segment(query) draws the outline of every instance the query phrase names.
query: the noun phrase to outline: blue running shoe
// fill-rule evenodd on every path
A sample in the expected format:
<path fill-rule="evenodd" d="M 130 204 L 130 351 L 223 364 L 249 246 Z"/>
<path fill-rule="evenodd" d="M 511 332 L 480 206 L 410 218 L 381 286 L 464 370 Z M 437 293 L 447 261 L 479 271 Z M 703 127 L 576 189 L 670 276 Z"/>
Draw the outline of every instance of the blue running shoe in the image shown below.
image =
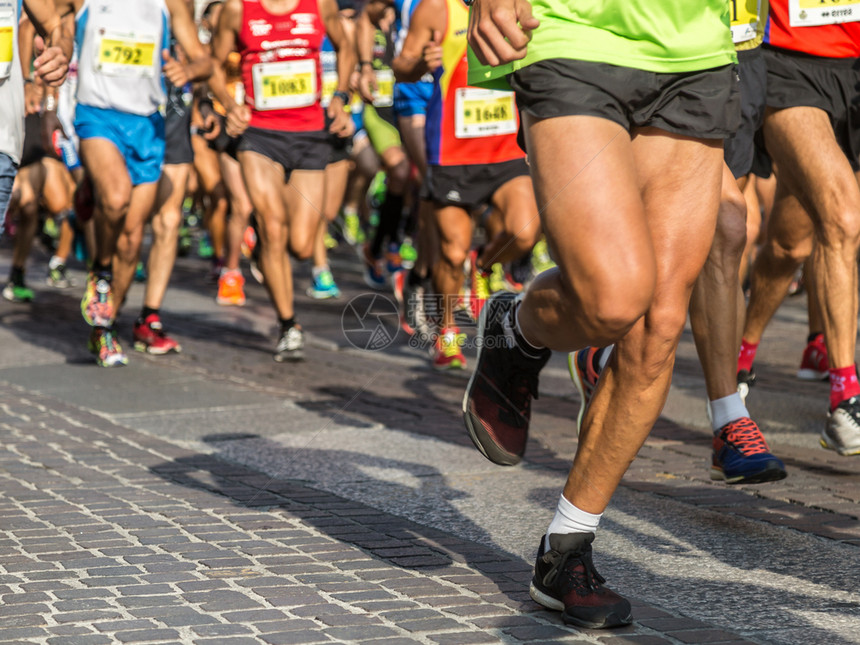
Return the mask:
<path fill-rule="evenodd" d="M 312 284 L 307 290 L 307 294 L 314 299 L 325 299 L 336 298 L 340 296 L 340 291 L 335 282 L 332 274 L 329 269 L 324 269 L 316 276 L 312 277 Z"/>
<path fill-rule="evenodd" d="M 723 480 L 729 484 L 754 484 L 781 480 L 786 477 L 785 467 L 782 461 L 771 454 L 764 438 L 757 424 L 749 417 L 742 417 L 723 426 L 713 439 L 713 453 L 711 473 L 711 480 Z"/>

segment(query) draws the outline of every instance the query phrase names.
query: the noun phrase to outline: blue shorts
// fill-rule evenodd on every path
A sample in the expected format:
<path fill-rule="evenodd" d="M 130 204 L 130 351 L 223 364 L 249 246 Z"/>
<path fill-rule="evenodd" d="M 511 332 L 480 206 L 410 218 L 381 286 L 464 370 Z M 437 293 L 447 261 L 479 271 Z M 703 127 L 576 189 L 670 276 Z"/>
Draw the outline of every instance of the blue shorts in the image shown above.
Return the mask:
<path fill-rule="evenodd" d="M 164 117 L 158 112 L 148 116 L 143 116 L 78 104 L 75 117 L 75 130 L 80 140 L 95 138 L 103 138 L 113 142 L 124 158 L 133 185 L 157 182 L 160 177 L 165 154 L 165 132 Z"/>
<path fill-rule="evenodd" d="M 419 81 L 411 83 L 396 83 L 394 87 L 394 111 L 397 117 L 407 117 L 419 114 L 426 114 L 428 104 L 432 96 L 434 85 L 432 82 Z"/>
<path fill-rule="evenodd" d="M 11 198 L 14 181 L 18 168 L 10 156 L 4 153 L 0 153 L 0 236 L 2 236 L 7 208 Z"/>

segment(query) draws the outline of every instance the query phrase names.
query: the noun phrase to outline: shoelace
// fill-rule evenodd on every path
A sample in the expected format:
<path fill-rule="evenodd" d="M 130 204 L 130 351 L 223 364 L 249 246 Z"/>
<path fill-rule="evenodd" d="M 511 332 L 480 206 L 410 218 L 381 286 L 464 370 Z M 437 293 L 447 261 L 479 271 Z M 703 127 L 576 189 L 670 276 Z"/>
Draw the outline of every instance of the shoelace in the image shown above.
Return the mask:
<path fill-rule="evenodd" d="M 563 554 L 549 553 L 551 559 L 557 560 L 554 565 L 546 575 L 543 581 L 546 586 L 557 589 L 564 595 L 574 590 L 580 595 L 587 595 L 592 591 L 597 590 L 601 584 L 605 583 L 605 579 L 596 571 L 589 552 L 581 553 L 570 551 Z M 577 564 L 581 564 L 582 569 L 577 571 Z M 564 574 L 564 578 L 559 577 Z"/>
<path fill-rule="evenodd" d="M 744 418 L 732 422 L 724 432 L 725 441 L 731 444 L 739 450 L 742 454 L 747 455 L 760 454 L 769 452 L 768 447 L 761 432 L 755 423 L 750 419 Z"/>
<path fill-rule="evenodd" d="M 445 334 L 440 340 L 441 349 L 443 354 L 446 358 L 451 358 L 459 356 L 461 352 L 460 350 L 461 344 L 460 339 L 465 337 L 465 334 L 450 334 L 452 335 Z"/>

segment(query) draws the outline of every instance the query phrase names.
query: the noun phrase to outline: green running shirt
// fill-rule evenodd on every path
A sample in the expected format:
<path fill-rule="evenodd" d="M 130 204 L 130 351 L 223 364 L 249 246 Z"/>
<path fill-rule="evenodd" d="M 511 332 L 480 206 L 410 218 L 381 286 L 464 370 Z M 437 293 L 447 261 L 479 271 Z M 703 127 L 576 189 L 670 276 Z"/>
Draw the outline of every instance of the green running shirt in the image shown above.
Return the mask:
<path fill-rule="evenodd" d="M 540 61 L 550 59 L 571 59 L 603 63 L 661 73 L 685 73 L 718 67 L 737 62 L 730 27 L 729 0 L 532 0 L 533 13 L 540 21 L 540 25 L 533 33 L 525 59 L 495 68 L 483 66 L 470 54 L 470 84 L 478 84 L 502 78 L 509 73 Z"/>

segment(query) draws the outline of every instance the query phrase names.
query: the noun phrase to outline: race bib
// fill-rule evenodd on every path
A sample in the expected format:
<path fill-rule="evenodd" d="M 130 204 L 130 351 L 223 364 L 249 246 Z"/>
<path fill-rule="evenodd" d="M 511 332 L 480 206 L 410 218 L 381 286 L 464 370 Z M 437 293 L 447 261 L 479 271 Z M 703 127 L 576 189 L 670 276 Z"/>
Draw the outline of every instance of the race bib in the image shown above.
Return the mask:
<path fill-rule="evenodd" d="M 860 21 L 860 0 L 789 0 L 789 20 L 792 27 L 817 26 Z"/>
<path fill-rule="evenodd" d="M 731 30 L 734 44 L 739 44 L 754 39 L 756 36 L 761 17 L 760 13 L 761 5 L 761 0 L 731 0 Z"/>
<path fill-rule="evenodd" d="M 100 73 L 112 76 L 122 76 L 142 78 L 153 78 L 159 68 L 156 63 L 156 37 L 152 35 L 131 34 L 121 34 L 113 32 L 106 32 L 101 38 L 96 52 L 95 69 Z"/>
<path fill-rule="evenodd" d="M 376 91 L 373 95 L 373 106 L 383 108 L 393 106 L 393 100 L 394 76 L 393 70 L 389 69 L 375 70 L 375 75 L 377 87 Z"/>
<path fill-rule="evenodd" d="M 514 93 L 502 91 L 466 87 L 455 89 L 455 138 L 471 138 L 511 134 L 517 131 L 516 109 L 514 99 Z"/>
<path fill-rule="evenodd" d="M 324 72 L 322 78 L 321 104 L 324 108 L 328 106 L 334 93 L 337 89 L 339 80 L 337 72 Z"/>
<path fill-rule="evenodd" d="M 5 79 L 10 76 L 15 52 L 15 13 L 13 9 L 0 5 L 0 79 Z"/>
<path fill-rule="evenodd" d="M 256 109 L 260 111 L 306 107 L 316 103 L 318 90 L 317 84 L 316 63 L 311 58 L 303 60 L 255 64 L 252 69 L 255 105 Z"/>

